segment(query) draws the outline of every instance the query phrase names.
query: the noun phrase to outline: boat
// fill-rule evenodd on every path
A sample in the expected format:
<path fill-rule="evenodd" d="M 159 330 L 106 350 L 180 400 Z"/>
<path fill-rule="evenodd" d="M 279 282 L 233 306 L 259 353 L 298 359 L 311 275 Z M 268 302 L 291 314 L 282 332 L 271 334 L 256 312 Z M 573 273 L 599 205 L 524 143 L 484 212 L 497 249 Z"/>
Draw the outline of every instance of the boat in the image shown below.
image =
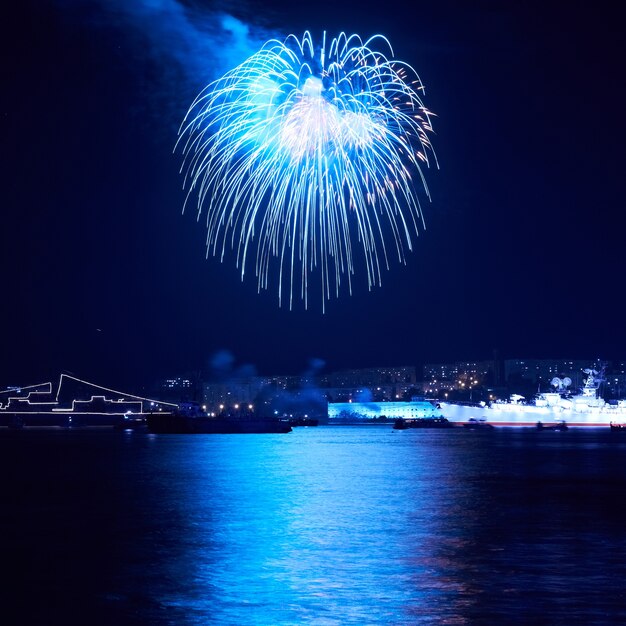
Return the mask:
<path fill-rule="evenodd" d="M 114 429 L 129 432 L 148 432 L 147 424 L 145 416 L 144 417 L 136 418 L 129 419 L 127 418 L 120 422 L 114 425 Z"/>
<path fill-rule="evenodd" d="M 282 418 L 281 421 L 287 424 L 292 427 L 313 427 L 319 425 L 319 420 L 314 418 L 304 417 L 292 417 L 288 418 Z"/>
<path fill-rule="evenodd" d="M 536 425 L 536 430 L 543 431 L 564 431 L 568 430 L 567 424 L 563 421 L 550 425 L 544 425 L 540 420 Z"/>
<path fill-rule="evenodd" d="M 277 418 L 264 418 L 251 413 L 234 415 L 226 414 L 211 416 L 204 412 L 197 403 L 181 403 L 177 411 L 170 413 L 156 412 L 147 416 L 146 421 L 148 429 L 151 433 L 160 434 L 252 434 L 287 433 L 292 431 L 291 426 Z"/>
<path fill-rule="evenodd" d="M 452 428 L 454 425 L 444 417 L 434 417 L 432 418 L 426 418 L 408 419 L 400 418 L 394 421 L 393 430 L 403 430 L 417 428 Z"/>
<path fill-rule="evenodd" d="M 463 424 L 464 428 L 472 430 L 491 430 L 495 427 L 484 419 L 480 419 L 470 418 L 467 422 Z"/>
<path fill-rule="evenodd" d="M 579 393 L 570 393 L 571 379 L 554 377 L 551 382 L 552 391 L 538 394 L 530 401 L 518 394 L 514 394 L 506 401 L 495 401 L 490 403 L 466 404 L 447 402 L 440 402 L 442 415 L 452 422 L 465 424 L 472 420 L 484 420 L 495 426 L 537 427 L 538 422 L 542 424 L 542 428 L 561 429 L 564 423 L 567 427 L 606 427 L 613 423 L 626 423 L 626 399 L 607 403 L 599 394 L 600 385 L 604 382 L 603 368 L 599 371 L 592 368 L 587 368 L 582 371 L 587 375 L 584 384 Z"/>

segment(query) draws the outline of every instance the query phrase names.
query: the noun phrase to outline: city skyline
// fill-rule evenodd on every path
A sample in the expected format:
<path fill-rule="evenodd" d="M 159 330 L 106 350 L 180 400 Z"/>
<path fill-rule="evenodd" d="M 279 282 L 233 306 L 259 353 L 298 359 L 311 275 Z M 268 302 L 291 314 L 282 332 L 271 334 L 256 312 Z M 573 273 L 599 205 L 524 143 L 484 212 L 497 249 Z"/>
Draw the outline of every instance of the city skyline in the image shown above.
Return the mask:
<path fill-rule="evenodd" d="M 623 288 L 624 264 L 622 253 L 624 193 L 620 168 L 624 131 L 620 20 L 610 2 L 593 9 L 558 3 L 472 6 L 453 0 L 421 7 L 393 1 L 387 5 L 318 2 L 315 9 L 279 0 L 264 3 L 262 13 L 255 2 L 107 2 L 96 0 L 26 0 L 7 9 L 7 35 L 2 40 L 7 68 L 2 114 L 6 140 L 2 178 L 4 223 L 0 231 L 0 258 L 5 273 L 1 385 L 24 384 L 70 372 L 120 388 L 135 387 L 186 369 L 203 367 L 207 356 L 226 349 L 261 372 L 302 373 L 312 359 L 322 359 L 331 370 L 399 363 L 451 362 L 474 354 L 488 359 L 496 348 L 503 357 L 598 356 L 611 360 L 624 358 L 626 344 L 618 295 Z M 371 290 L 357 281 L 350 297 L 329 300 L 326 311 L 278 308 L 274 292 L 257 294 L 254 280 L 241 282 L 238 268 L 205 255 L 205 233 L 192 211 L 181 215 L 184 197 L 178 156 L 172 154 L 179 125 L 194 97 L 210 81 L 256 50 L 266 38 L 307 31 L 358 32 L 366 36 L 383 33 L 393 45 L 395 56 L 415 66 L 425 87 L 424 104 L 434 113 L 432 142 L 440 167 L 426 172 L 432 200 L 422 205 L 426 225 L 404 265 L 393 263 L 382 275 L 382 287 Z"/>
<path fill-rule="evenodd" d="M 302 375 L 261 374 L 251 369 L 233 368 L 226 372 L 199 371 L 163 379 L 157 385 L 161 392 L 173 400 L 175 395 L 187 396 L 199 393 L 202 386 L 203 402 L 223 403 L 226 395 L 237 397 L 237 402 L 251 403 L 261 389 L 270 386 L 286 392 L 315 389 L 322 390 L 327 394 L 354 398 L 363 392 L 371 392 L 387 399 L 397 399 L 410 393 L 430 393 L 432 397 L 444 391 L 469 391 L 479 388 L 503 389 L 523 385 L 550 384 L 555 378 L 572 376 L 568 386 L 575 388 L 582 386 L 588 368 L 606 372 L 606 382 L 609 386 L 614 383 L 617 391 L 626 385 L 626 359 L 609 362 L 598 359 L 505 359 L 495 358 L 487 360 L 466 360 L 447 363 L 430 363 L 389 367 L 353 368 L 329 372 L 321 366 Z"/>

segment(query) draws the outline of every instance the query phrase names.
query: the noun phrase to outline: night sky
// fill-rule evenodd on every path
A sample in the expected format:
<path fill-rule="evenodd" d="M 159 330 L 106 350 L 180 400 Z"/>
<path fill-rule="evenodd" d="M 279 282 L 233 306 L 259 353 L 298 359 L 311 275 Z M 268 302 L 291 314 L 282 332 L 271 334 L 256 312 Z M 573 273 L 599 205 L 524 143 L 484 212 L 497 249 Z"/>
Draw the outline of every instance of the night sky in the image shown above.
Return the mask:
<path fill-rule="evenodd" d="M 217 350 L 230 350 L 238 363 L 252 363 L 261 374 L 302 372 L 312 358 L 324 359 L 327 369 L 490 358 L 495 348 L 502 357 L 626 358 L 625 291 L 624 78 L 623 22 L 612 2 L 362 2 L 199 2 L 167 0 L 21 0 L 2 12 L 2 217 L 0 255 L 3 276 L 0 386 L 45 381 L 65 370 L 98 383 L 136 388 L 157 378 L 201 367 Z M 424 102 L 436 115 L 432 140 L 441 167 L 426 172 L 433 201 L 424 203 L 426 226 L 405 266 L 393 263 L 380 288 L 368 292 L 365 277 L 357 275 L 353 295 L 331 300 L 324 315 L 315 300 L 308 311 L 280 309 L 275 288 L 257 295 L 255 280 L 242 282 L 233 260 L 205 259 L 205 228 L 192 211 L 182 214 L 181 156 L 173 153 L 178 126 L 195 96 L 206 84 L 253 52 L 268 37 L 306 31 L 387 35 L 397 57 L 413 65 L 426 87 Z"/>

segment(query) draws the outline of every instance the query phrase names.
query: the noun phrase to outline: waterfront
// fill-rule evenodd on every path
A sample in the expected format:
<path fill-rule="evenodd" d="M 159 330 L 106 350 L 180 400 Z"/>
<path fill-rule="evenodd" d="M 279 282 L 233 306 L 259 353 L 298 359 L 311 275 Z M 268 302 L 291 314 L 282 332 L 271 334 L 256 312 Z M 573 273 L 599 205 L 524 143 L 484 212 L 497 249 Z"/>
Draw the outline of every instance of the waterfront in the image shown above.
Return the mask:
<path fill-rule="evenodd" d="M 1 522 L 5 570 L 0 617 L 5 624 L 179 625 L 204 624 L 609 624 L 626 622 L 625 549 L 626 435 L 603 430 L 551 432 L 505 429 L 483 432 L 462 429 L 393 431 L 390 425 L 298 428 L 288 435 L 156 435 L 80 430 L 0 431 L 3 495 Z"/>

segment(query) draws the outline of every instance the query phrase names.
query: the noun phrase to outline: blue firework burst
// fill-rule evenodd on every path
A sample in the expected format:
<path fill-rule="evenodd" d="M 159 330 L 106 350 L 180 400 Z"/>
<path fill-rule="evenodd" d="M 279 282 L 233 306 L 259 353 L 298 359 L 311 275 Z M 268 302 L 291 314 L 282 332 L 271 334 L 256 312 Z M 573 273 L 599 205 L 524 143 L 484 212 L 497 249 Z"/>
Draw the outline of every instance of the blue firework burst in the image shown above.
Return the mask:
<path fill-rule="evenodd" d="M 340 293 L 343 281 L 351 294 L 356 267 L 362 268 L 369 288 L 381 283 L 382 271 L 394 256 L 403 263 L 423 222 L 418 193 L 429 195 L 422 169 L 434 156 L 429 138 L 432 114 L 423 106 L 420 94 L 424 87 L 410 65 L 394 59 L 389 41 L 380 34 L 364 42 L 359 36 L 342 34 L 316 48 L 308 31 L 301 39 L 291 34 L 285 41 L 271 40 L 250 58 L 208 86 L 194 101 L 180 129 L 178 145 L 182 150 L 187 204 L 195 201 L 198 215 L 206 214 L 207 252 L 223 259 L 231 249 L 243 277 L 252 266 L 259 290 L 276 284 L 280 304 L 288 297 L 290 309 L 298 293 L 307 307 L 314 280 L 324 308 L 326 300 Z"/>

